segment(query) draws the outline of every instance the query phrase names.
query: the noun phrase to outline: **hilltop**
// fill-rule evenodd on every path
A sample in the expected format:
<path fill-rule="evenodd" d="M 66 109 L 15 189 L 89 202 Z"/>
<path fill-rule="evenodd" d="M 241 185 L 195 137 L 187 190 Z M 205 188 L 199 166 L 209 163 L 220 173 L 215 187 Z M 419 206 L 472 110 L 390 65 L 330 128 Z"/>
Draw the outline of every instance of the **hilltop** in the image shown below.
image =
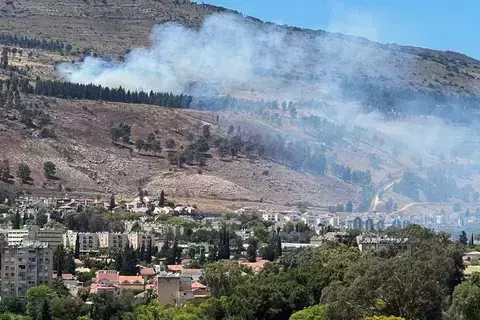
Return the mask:
<path fill-rule="evenodd" d="M 320 53 L 312 47 L 309 56 L 304 58 L 308 61 L 307 69 L 299 70 L 297 75 L 289 75 L 293 78 L 324 83 L 340 79 L 347 79 L 352 82 L 384 87 L 405 88 L 431 92 L 453 93 L 462 95 L 477 94 L 480 89 L 480 62 L 463 54 L 426 49 L 415 47 L 376 43 L 363 38 L 312 30 L 273 25 L 228 9 L 205 4 L 198 4 L 185 0 L 135 0 L 103 0 L 14 0 L 0 3 L 0 26 L 4 33 L 50 40 L 58 40 L 72 45 L 78 52 L 92 51 L 105 56 L 119 56 L 134 48 L 149 46 L 150 31 L 154 25 L 167 22 L 175 22 L 191 28 L 199 28 L 205 18 L 213 14 L 226 13 L 238 16 L 259 30 L 266 28 L 280 30 L 286 33 L 285 37 L 290 38 L 299 43 L 304 43 L 307 48 L 314 42 L 319 43 L 323 49 Z M 315 65 L 322 66 L 321 79 L 312 79 L 312 72 L 319 73 Z M 322 61 L 329 61 L 323 66 Z"/>

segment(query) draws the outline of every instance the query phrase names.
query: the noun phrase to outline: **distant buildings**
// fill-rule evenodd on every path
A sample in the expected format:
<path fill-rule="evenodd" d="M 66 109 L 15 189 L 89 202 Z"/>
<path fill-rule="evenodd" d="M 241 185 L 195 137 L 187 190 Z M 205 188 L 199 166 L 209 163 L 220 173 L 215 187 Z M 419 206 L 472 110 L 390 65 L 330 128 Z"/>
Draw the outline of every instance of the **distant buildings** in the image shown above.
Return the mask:
<path fill-rule="evenodd" d="M 35 286 L 42 285 L 49 285 L 52 281 L 53 259 L 54 248 L 49 247 L 48 243 L 43 243 L 36 241 L 24 240 L 20 245 L 14 246 L 4 247 L 0 249 L 1 255 L 1 299 L 13 296 L 24 296 L 29 289 Z"/>
<path fill-rule="evenodd" d="M 49 244 L 50 248 L 55 248 L 58 246 L 63 244 L 63 231 L 59 230 L 49 229 L 43 229 L 37 226 L 33 226 L 28 229 L 18 229 L 4 230 L 7 234 L 7 240 L 9 246 L 16 246 L 21 245 L 24 240 L 35 240 L 40 242 Z"/>
<path fill-rule="evenodd" d="M 378 236 L 371 236 L 361 235 L 356 237 L 357 244 L 360 251 L 370 251 L 377 252 L 393 250 L 398 253 L 404 253 L 411 254 L 411 244 L 407 238 L 398 238 Z"/>
<path fill-rule="evenodd" d="M 142 247 L 143 244 L 146 248 L 150 243 L 154 244 L 154 237 L 149 233 L 123 233 L 101 232 L 97 233 L 83 232 L 75 232 L 70 230 L 61 236 L 63 236 L 63 242 L 65 247 L 74 251 L 77 239 L 78 236 L 79 250 L 80 254 L 96 254 L 100 252 L 100 250 L 109 250 L 114 251 L 123 250 L 127 244 L 130 244 L 135 250 Z"/>

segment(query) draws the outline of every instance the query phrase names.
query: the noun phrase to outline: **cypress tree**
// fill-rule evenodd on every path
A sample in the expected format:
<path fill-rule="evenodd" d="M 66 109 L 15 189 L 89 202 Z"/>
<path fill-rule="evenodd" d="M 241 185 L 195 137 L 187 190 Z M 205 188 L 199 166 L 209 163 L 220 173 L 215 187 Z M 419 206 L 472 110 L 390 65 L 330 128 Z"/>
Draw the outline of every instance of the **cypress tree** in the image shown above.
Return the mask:
<path fill-rule="evenodd" d="M 149 240 L 149 244 L 148 242 L 146 253 L 145 256 L 145 260 L 147 263 L 151 263 L 152 261 L 152 240 L 150 236 Z"/>
<path fill-rule="evenodd" d="M 282 243 L 280 233 L 280 227 L 277 227 L 277 231 L 276 235 L 277 241 L 275 251 L 275 259 L 277 259 L 282 256 Z"/>
<path fill-rule="evenodd" d="M 120 269 L 120 274 L 125 275 L 136 275 L 138 270 L 137 269 L 137 255 L 133 247 L 128 244 L 127 244 L 124 249 L 122 263 Z"/>
<path fill-rule="evenodd" d="M 80 238 L 78 234 L 77 234 L 76 238 L 75 247 L 74 257 L 75 259 L 79 259 L 80 257 Z"/>
<path fill-rule="evenodd" d="M 139 255 L 139 260 L 141 261 L 145 261 L 146 259 L 146 249 L 144 244 L 142 242 L 142 244 Z"/>
<path fill-rule="evenodd" d="M 162 190 L 160 195 L 159 206 L 160 207 L 164 207 L 165 205 L 165 195 L 163 190 Z"/>
<path fill-rule="evenodd" d="M 119 271 L 121 271 L 122 267 L 122 263 L 123 259 L 122 251 L 120 250 L 116 253 L 115 260 L 116 270 Z"/>
<path fill-rule="evenodd" d="M 65 256 L 65 254 L 64 249 L 62 245 L 59 245 L 55 253 L 54 261 L 57 271 L 57 275 L 59 278 L 62 277 L 63 271 L 63 267 Z"/>
<path fill-rule="evenodd" d="M 115 197 L 113 192 L 110 199 L 109 210 L 110 211 L 112 211 L 115 207 Z"/>
<path fill-rule="evenodd" d="M 12 222 L 12 228 L 15 229 L 20 229 L 21 219 L 18 209 L 13 217 Z"/>
<path fill-rule="evenodd" d="M 51 309 L 50 305 L 47 299 L 45 298 L 43 302 L 41 313 L 41 320 L 53 320 Z"/>

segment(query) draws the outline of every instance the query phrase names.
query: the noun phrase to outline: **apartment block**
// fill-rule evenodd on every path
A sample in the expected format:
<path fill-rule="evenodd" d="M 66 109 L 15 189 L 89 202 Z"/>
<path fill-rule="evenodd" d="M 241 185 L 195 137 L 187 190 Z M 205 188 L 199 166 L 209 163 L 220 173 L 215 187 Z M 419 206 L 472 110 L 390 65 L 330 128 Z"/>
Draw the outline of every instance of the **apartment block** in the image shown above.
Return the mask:
<path fill-rule="evenodd" d="M 128 243 L 128 235 L 124 233 L 117 233 L 101 232 L 103 233 L 98 233 L 99 247 L 101 249 L 118 250 L 122 250 Z"/>
<path fill-rule="evenodd" d="M 28 240 L 34 240 L 45 243 L 48 243 L 51 248 L 55 248 L 58 246 L 63 244 L 63 231 L 60 230 L 48 229 L 47 228 L 43 229 L 38 226 L 33 226 L 28 229 L 13 229 L 7 231 L 7 238 L 9 246 L 16 246 L 21 245 L 23 241 Z"/>
<path fill-rule="evenodd" d="M 49 247 L 47 243 L 36 241 L 25 240 L 20 245 L 4 247 L 0 249 L 1 255 L 1 295 L 2 299 L 6 297 L 17 296 L 24 296 L 28 290 L 32 287 L 40 285 L 49 285 L 52 281 L 53 259 L 54 249 Z"/>
<path fill-rule="evenodd" d="M 131 246 L 136 250 L 142 247 L 142 244 L 146 249 L 150 243 L 154 244 L 154 238 L 150 235 L 152 234 L 136 233 L 129 233 L 128 236 L 128 240 Z"/>
<path fill-rule="evenodd" d="M 97 233 L 81 232 L 77 232 L 69 230 L 63 236 L 63 241 L 64 245 L 67 249 L 74 250 L 76 245 L 77 237 L 79 241 L 79 252 L 84 254 L 97 253 L 99 252 L 99 236 Z"/>

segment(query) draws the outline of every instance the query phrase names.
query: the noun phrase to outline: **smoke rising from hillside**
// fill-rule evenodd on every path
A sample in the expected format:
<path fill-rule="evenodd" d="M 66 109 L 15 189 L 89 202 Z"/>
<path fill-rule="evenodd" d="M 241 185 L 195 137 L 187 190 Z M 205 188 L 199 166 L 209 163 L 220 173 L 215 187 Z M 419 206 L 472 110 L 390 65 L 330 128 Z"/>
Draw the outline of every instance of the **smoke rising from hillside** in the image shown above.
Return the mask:
<path fill-rule="evenodd" d="M 125 55 L 124 62 L 112 62 L 100 58 L 88 57 L 81 63 L 72 64 L 64 62 L 57 67 L 59 74 L 69 81 L 87 84 L 92 83 L 112 87 L 122 86 L 127 89 L 135 90 L 183 93 L 198 93 L 191 91 L 201 84 L 201 95 L 206 88 L 213 88 L 226 92 L 233 89 L 257 90 L 282 93 L 286 99 L 291 91 L 304 99 L 307 91 L 312 98 L 312 90 L 307 90 L 300 93 L 298 83 L 292 86 L 291 81 L 315 81 L 332 77 L 336 68 L 358 68 L 366 62 L 362 57 L 374 59 L 378 52 L 362 47 L 343 46 L 342 42 L 315 35 L 304 35 L 298 32 L 293 36 L 284 28 L 273 24 L 261 25 L 238 16 L 221 14 L 209 16 L 199 30 L 190 29 L 174 23 L 168 23 L 154 26 L 150 38 L 151 46 L 147 48 L 137 48 Z M 270 76 L 266 82 L 264 75 Z"/>
<path fill-rule="evenodd" d="M 258 97 L 283 100 L 317 98 L 327 93 L 343 101 L 338 89 L 338 70 L 353 77 L 359 74 L 368 76 L 382 74 L 398 77 L 398 70 L 393 69 L 392 55 L 387 51 L 378 49 L 375 45 L 367 45 L 359 38 L 346 41 L 340 36 L 292 32 L 273 24 L 261 25 L 234 15 L 214 15 L 207 18 L 199 30 L 190 29 L 174 23 L 158 25 L 153 28 L 150 38 L 150 48 L 137 48 L 126 54 L 123 61 L 114 62 L 100 58 L 88 57 L 81 63 L 62 63 L 57 68 L 59 74 L 69 81 L 86 84 L 91 83 L 111 87 L 121 87 L 131 90 L 186 93 L 200 96 L 242 91 L 260 93 Z M 448 128 L 442 120 L 430 118 L 416 124 L 401 121 L 385 123 L 377 113 L 360 114 L 358 104 L 348 107 L 339 102 L 338 106 L 340 118 L 349 118 L 350 125 L 362 125 L 379 131 L 420 151 L 436 148 L 449 149 L 471 133 L 469 129 Z M 369 24 L 367 29 L 370 34 L 375 35 L 373 23 L 368 19 Z"/>

